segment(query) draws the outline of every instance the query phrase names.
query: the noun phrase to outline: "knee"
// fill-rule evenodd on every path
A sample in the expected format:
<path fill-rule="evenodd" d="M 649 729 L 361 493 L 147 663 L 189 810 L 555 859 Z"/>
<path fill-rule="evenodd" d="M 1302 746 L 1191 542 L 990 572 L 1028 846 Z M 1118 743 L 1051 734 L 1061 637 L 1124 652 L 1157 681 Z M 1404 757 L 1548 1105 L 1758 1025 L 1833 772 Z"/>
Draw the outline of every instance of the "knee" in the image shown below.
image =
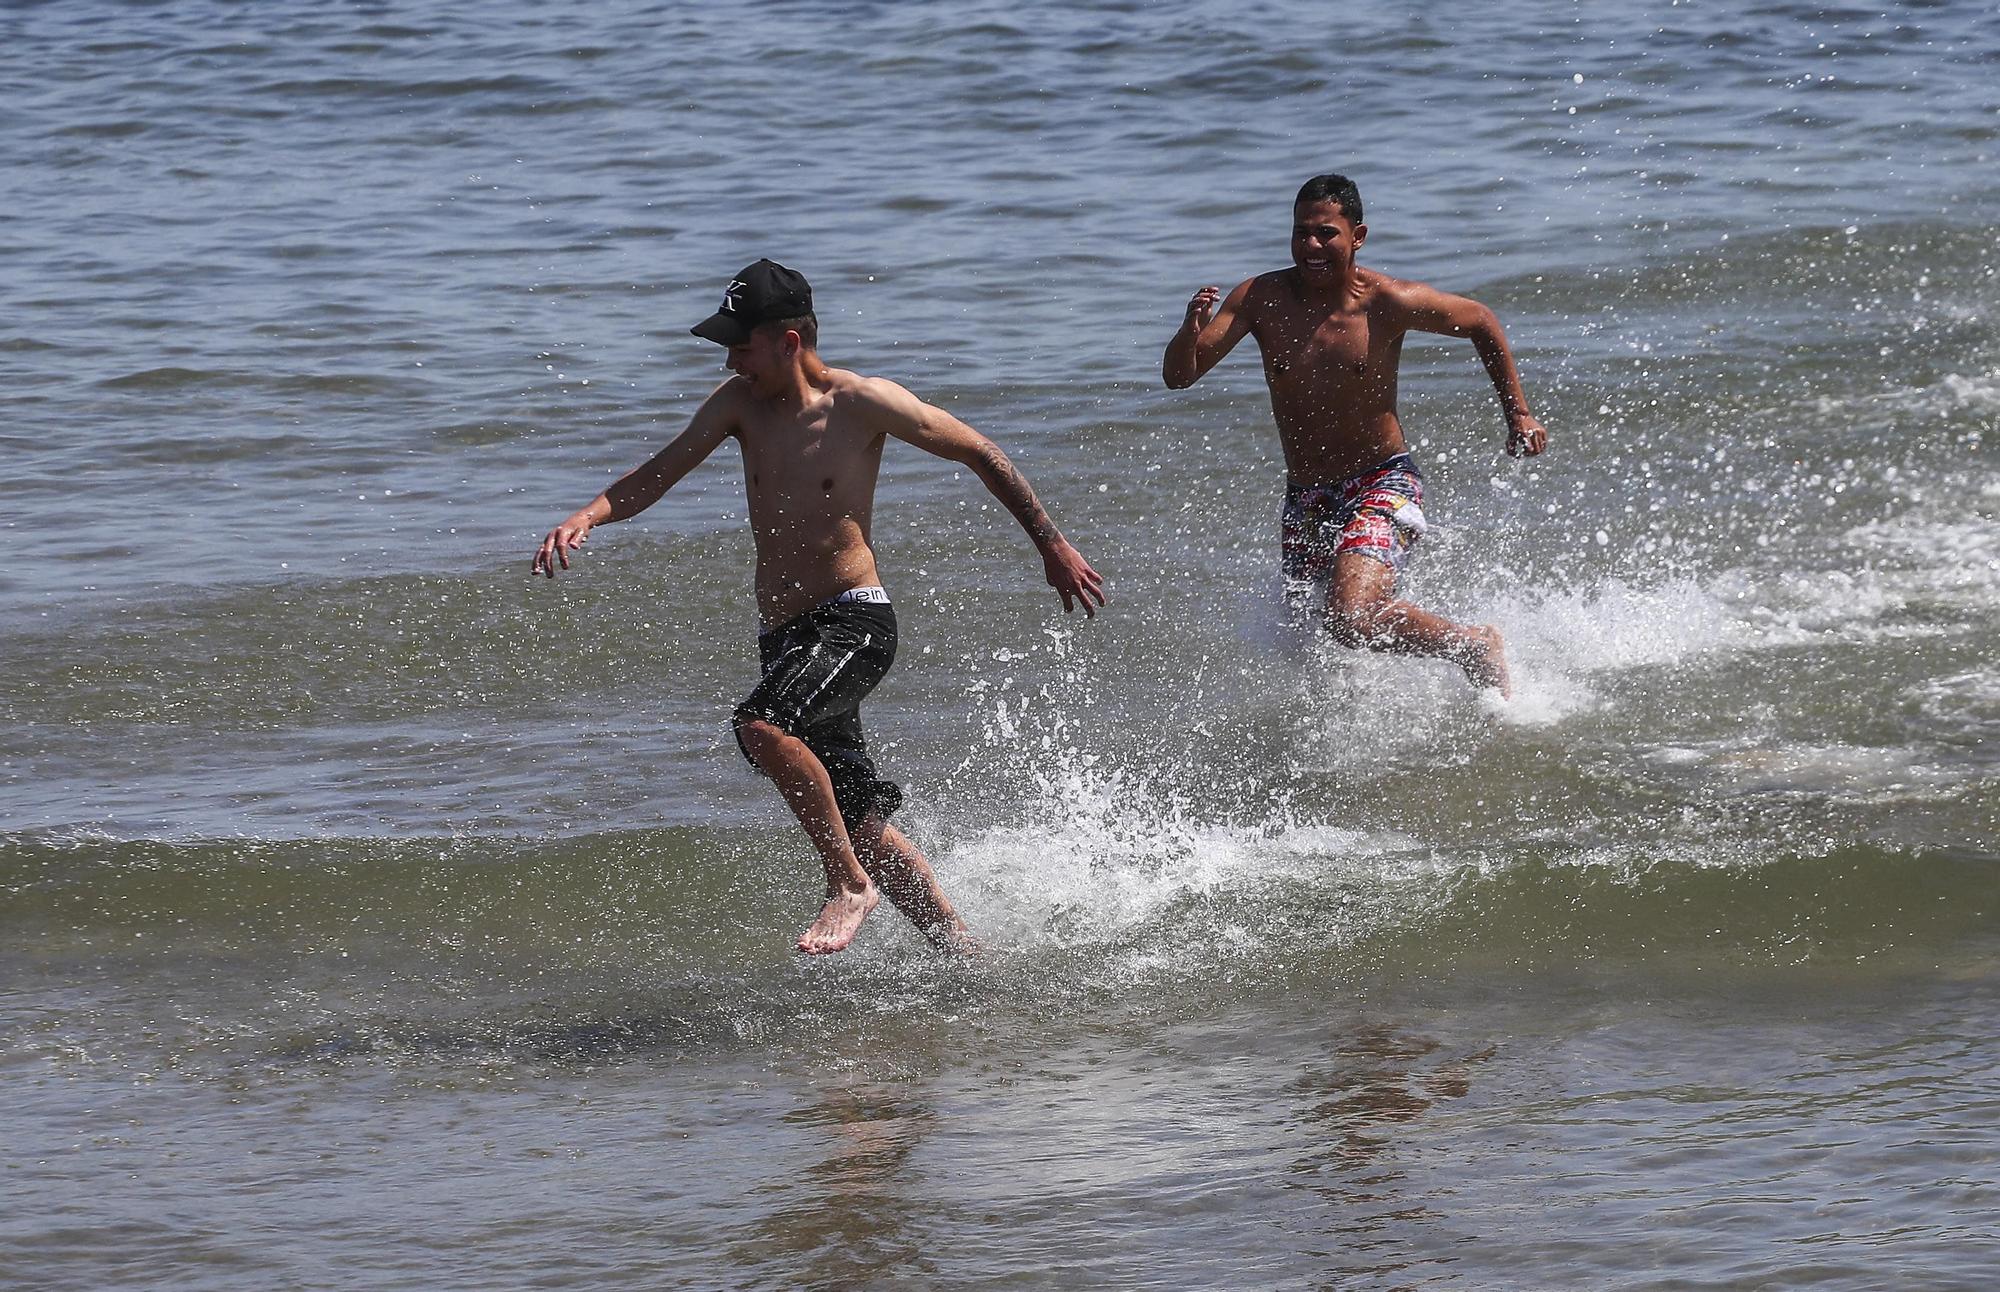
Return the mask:
<path fill-rule="evenodd" d="M 784 731 L 768 720 L 739 713 L 734 718 L 734 733 L 740 747 L 747 758 L 761 769 L 767 767 L 786 736 Z"/>
<path fill-rule="evenodd" d="M 1326 622 L 1330 636 L 1340 645 L 1351 648 L 1368 647 L 1383 635 L 1385 626 L 1382 605 L 1378 600 L 1344 596 L 1337 593 L 1328 602 Z"/>

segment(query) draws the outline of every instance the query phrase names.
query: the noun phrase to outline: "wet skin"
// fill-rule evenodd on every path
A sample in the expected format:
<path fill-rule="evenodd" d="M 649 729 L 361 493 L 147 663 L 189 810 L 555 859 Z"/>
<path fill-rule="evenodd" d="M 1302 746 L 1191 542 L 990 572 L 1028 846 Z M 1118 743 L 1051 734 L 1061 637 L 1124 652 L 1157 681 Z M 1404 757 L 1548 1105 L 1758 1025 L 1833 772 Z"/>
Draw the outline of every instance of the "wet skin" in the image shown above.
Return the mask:
<path fill-rule="evenodd" d="M 1059 533 L 1024 478 L 993 442 L 895 383 L 829 367 L 795 330 L 765 326 L 728 350 L 726 365 L 734 375 L 709 395 L 680 436 L 547 534 L 536 552 L 530 570 L 554 578 L 597 526 L 643 512 L 730 437 L 739 443 L 756 558 L 755 592 L 761 623 L 774 628 L 852 588 L 880 584 L 870 534 L 874 496 L 884 444 L 890 435 L 970 468 L 1024 527 L 1043 559 L 1045 577 L 1069 612 L 1080 606 L 1089 617 L 1105 602 L 1102 578 Z M 797 942 L 800 951 L 824 955 L 847 947 L 879 898 L 873 875 L 882 876 L 883 889 L 938 946 L 962 946 L 965 931 L 919 851 L 899 832 L 864 821 L 859 841 L 851 837 L 839 815 L 826 768 L 799 739 L 768 722 L 745 721 L 737 732 L 753 762 L 774 781 L 820 855 L 826 878 L 826 905 Z"/>
<path fill-rule="evenodd" d="M 1492 381 L 1508 426 L 1507 452 L 1531 457 L 1546 448 L 1546 432 L 1530 412 L 1499 320 L 1479 302 L 1363 268 L 1355 260 L 1369 232 L 1334 200 L 1297 203 L 1291 229 L 1292 266 L 1249 278 L 1224 297 L 1219 286 L 1203 286 L 1190 298 L 1181 328 L 1168 344 L 1161 368 L 1165 384 L 1176 390 L 1193 384 L 1248 335 L 1256 339 L 1290 481 L 1296 485 L 1337 484 L 1408 450 L 1396 408 L 1402 341 L 1411 330 L 1470 338 Z M 1512 693 L 1503 644 L 1496 628 L 1459 625 L 1394 598 L 1394 572 L 1366 555 L 1341 554 L 1327 592 L 1328 627 L 1343 644 L 1451 659 L 1477 684 Z"/>

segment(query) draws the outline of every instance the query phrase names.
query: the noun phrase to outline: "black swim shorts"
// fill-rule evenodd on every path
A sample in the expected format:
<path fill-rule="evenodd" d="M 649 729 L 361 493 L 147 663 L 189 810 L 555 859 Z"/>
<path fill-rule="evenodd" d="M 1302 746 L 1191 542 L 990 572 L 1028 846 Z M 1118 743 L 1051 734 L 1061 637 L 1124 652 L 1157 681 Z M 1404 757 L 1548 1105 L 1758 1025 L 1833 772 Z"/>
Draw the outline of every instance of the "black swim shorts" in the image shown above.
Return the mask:
<path fill-rule="evenodd" d="M 831 601 L 759 635 L 758 646 L 763 678 L 733 714 L 740 748 L 742 723 L 761 719 L 800 739 L 827 767 L 840 814 L 850 833 L 871 813 L 886 820 L 904 801 L 900 787 L 879 777 L 867 749 L 858 714 L 859 703 L 885 676 L 895 657 L 898 630 L 892 606 L 884 601 Z"/>

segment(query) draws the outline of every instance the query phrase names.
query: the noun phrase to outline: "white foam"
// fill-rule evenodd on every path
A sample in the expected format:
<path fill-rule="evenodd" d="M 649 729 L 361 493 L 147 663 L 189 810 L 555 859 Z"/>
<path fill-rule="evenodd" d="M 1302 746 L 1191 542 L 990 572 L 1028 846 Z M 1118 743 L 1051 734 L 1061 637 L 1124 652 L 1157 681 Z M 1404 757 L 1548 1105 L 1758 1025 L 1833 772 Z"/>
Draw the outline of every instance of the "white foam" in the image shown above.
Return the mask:
<path fill-rule="evenodd" d="M 1097 945 L 1115 941 L 1153 922 L 1177 904 L 1244 887 L 1308 875 L 1328 879 L 1362 872 L 1387 880 L 1391 870 L 1384 859 L 1416 849 L 1407 837 L 1272 819 L 1246 824 L 1199 819 L 1169 791 L 1134 775 L 1067 766 L 1055 769 L 1018 813 L 1027 824 L 990 827 L 958 842 L 940 859 L 956 901 L 983 936 L 1013 947 Z M 1396 871 L 1409 879 L 1419 874 L 1405 863 Z"/>
<path fill-rule="evenodd" d="M 1496 715 L 1513 726 L 1546 727 L 1603 704 L 1603 689 L 1591 681 L 1600 675 L 1667 664 L 1736 644 L 1743 630 L 1725 598 L 1714 589 L 1682 577 L 1647 588 L 1614 578 L 1583 590 L 1524 590 L 1507 594 L 1481 610 L 1499 627 L 1508 645 L 1515 694 L 1512 702 L 1494 709 Z"/>
<path fill-rule="evenodd" d="M 1609 677 L 1635 669 L 1672 665 L 1710 655 L 1793 643 L 1813 635 L 1795 613 L 1774 613 L 1759 600 L 1764 586 L 1747 576 L 1706 580 L 1672 576 L 1650 586 L 1614 577 L 1584 588 L 1512 588 L 1478 601 L 1464 618 L 1496 624 L 1506 641 L 1514 689 L 1513 699 L 1502 703 L 1495 692 L 1476 696 L 1478 710 L 1511 727 L 1534 728 L 1554 725 L 1609 703 Z M 1355 666 L 1355 686 L 1370 693 L 1411 690 L 1408 659 L 1381 660 L 1371 672 Z M 1417 691 L 1443 705 L 1471 695 L 1457 670 L 1435 667 Z M 1404 716 L 1397 720 L 1422 740 L 1438 734 L 1436 720 Z M 1854 604 L 1830 588 L 1826 596 L 1810 599 L 1815 610 Z M 1394 679 L 1379 672 L 1394 668 Z"/>
<path fill-rule="evenodd" d="M 2000 668 L 1989 667 L 1940 678 L 1931 679 L 1906 689 L 1903 695 L 1906 700 L 1915 704 L 1926 717 L 1953 729 L 1974 725 L 2000 724 Z"/>
<path fill-rule="evenodd" d="M 1746 837 L 1705 837 L 1701 839 L 1651 839 L 1586 845 L 1568 856 L 1551 859 L 1557 864 L 1581 869 L 1606 871 L 1623 880 L 1635 880 L 1665 866 L 1728 870 L 1755 867 L 1776 859 L 1769 843 Z M 1800 856 L 1802 849 L 1821 856 L 1830 848 L 1795 838 L 1786 840 L 1785 855 Z"/>
<path fill-rule="evenodd" d="M 1867 576 L 1885 588 L 1894 588 L 1905 600 L 1917 596 L 1972 608 L 1991 608 L 2000 604 L 2000 518 L 1968 510 L 1954 513 L 1915 512 L 1887 521 L 1874 521 L 1848 530 L 1842 539 L 1870 563 Z"/>
<path fill-rule="evenodd" d="M 1332 770 L 1351 779 L 1399 759 L 1474 759 L 1496 720 L 1515 728 L 1551 726 L 1616 701 L 1621 674 L 1803 644 L 1952 629 L 1908 613 L 1918 599 L 1946 595 L 1991 600 L 2000 579 L 2000 521 L 1971 512 L 1953 516 L 1916 515 L 1853 527 L 1825 570 L 1735 568 L 1705 575 L 1664 574 L 1655 581 L 1616 577 L 1572 587 L 1506 585 L 1478 596 L 1454 617 L 1498 624 L 1508 641 L 1517 698 L 1505 705 L 1482 699 L 1449 665 L 1343 649 L 1318 633 L 1291 640 L 1269 630 L 1282 619 L 1270 602 L 1242 606 L 1246 651 L 1284 653 L 1284 665 L 1257 670 L 1259 696 L 1280 688 L 1271 710 L 1288 726 L 1279 742 L 1293 769 Z M 1272 806 L 1262 818 L 1219 820 L 1176 794 L 1169 771 L 1119 770 L 1077 749 L 1064 704 L 1038 704 L 1033 725 L 1020 723 L 1024 695 L 989 694 L 988 752 L 1035 744 L 1034 762 L 1006 779 L 1031 785 L 1007 822 L 963 835 L 940 856 L 950 890 L 982 932 L 1006 947 L 1115 948 L 1114 961 L 1134 973 L 1172 962 L 1175 947 L 1150 934 L 1187 904 L 1303 878 L 1326 892 L 1339 911 L 1332 940 L 1447 899 L 1464 878 L 1507 863 L 1455 844 L 1440 853 L 1406 836 L 1301 822 Z M 1654 775 L 1735 794 L 1789 794 L 1851 802 L 1921 800 L 1954 792 L 1954 774 L 1919 747 L 1780 742 L 1741 736 L 1715 745 L 1682 740 L 1640 754 Z M 1585 840 L 1556 862 L 1642 872 L 1662 863 L 1732 866 L 1757 863 L 1769 841 L 1719 839 L 1700 836 L 1602 845 Z M 2000 671 L 1985 669 L 1919 685 L 1908 696 L 1939 719 L 1962 723 L 1965 706 L 2000 717 Z M 1055 692 L 1088 691 L 1085 666 L 1062 662 Z M 1261 931 L 1208 928 L 1211 940 L 1257 942 Z M 1286 768 L 1264 771 L 1261 784 L 1283 788 Z"/>
<path fill-rule="evenodd" d="M 1347 649 L 1323 638 L 1313 643 L 1292 679 L 1292 691 L 1285 708 L 1292 717 L 1293 758 L 1302 766 L 1326 769 L 1370 766 L 1430 749 L 1447 748 L 1465 741 L 1474 731 L 1467 702 L 1473 695 L 1461 672 L 1453 666 Z"/>
<path fill-rule="evenodd" d="M 1960 409 L 1979 410 L 2000 410 L 2000 368 L 1992 371 L 1971 376 L 1947 374 L 1938 382 L 1945 396 Z"/>
<path fill-rule="evenodd" d="M 1857 401 L 1863 404 L 1891 405 L 1899 410 L 1941 417 L 1952 417 L 2000 410 L 2000 368 L 1969 374 L 1947 373 L 1934 382 L 1924 386 L 1893 385 L 1862 396 Z M 1838 396 L 1818 395 L 1805 405 L 1819 415 L 1852 418 L 1857 400 L 1853 395 L 1843 394 Z"/>
<path fill-rule="evenodd" d="M 1514 726 L 1544 726 L 1602 705 L 1607 675 L 1712 656 L 1830 640 L 1867 641 L 1932 636 L 1951 631 L 1950 625 L 1905 613 L 1923 601 L 1985 611 L 2000 605 L 2000 519 L 1974 511 L 1939 516 L 1918 512 L 1854 527 L 1842 536 L 1854 559 L 1849 567 L 1814 570 L 1728 570 L 1700 579 L 1678 575 L 1650 585 L 1614 578 L 1580 589 L 1510 589 L 1482 600 L 1467 617 L 1497 623 L 1507 640 L 1516 693 L 1512 704 L 1490 706 L 1495 716 Z"/>
<path fill-rule="evenodd" d="M 1318 634 L 1303 647 L 1283 634 L 1251 630 L 1254 645 L 1291 655 L 1299 757 L 1309 765 L 1333 768 L 1451 746 L 1473 737 L 1484 719 L 1520 729 L 1552 726 L 1610 703 L 1616 674 L 1726 654 L 1796 645 L 1833 633 L 1862 634 L 1907 603 L 1907 592 L 1876 572 L 1839 570 L 1771 575 L 1737 569 L 1704 579 L 1675 575 L 1651 584 L 1615 577 L 1581 588 L 1512 587 L 1477 599 L 1459 618 L 1497 625 L 1506 641 L 1515 695 L 1503 703 L 1495 692 L 1474 692 L 1454 666 L 1343 648 Z"/>
<path fill-rule="evenodd" d="M 1883 747 L 1793 744 L 1781 747 L 1730 750 L 1713 757 L 1707 768 L 1734 792 L 1798 792 L 1838 798 L 1878 800 L 1884 797 L 1926 797 L 1955 783 L 1955 777 L 1947 770 L 1924 764 L 1922 752 L 1907 746 Z"/>

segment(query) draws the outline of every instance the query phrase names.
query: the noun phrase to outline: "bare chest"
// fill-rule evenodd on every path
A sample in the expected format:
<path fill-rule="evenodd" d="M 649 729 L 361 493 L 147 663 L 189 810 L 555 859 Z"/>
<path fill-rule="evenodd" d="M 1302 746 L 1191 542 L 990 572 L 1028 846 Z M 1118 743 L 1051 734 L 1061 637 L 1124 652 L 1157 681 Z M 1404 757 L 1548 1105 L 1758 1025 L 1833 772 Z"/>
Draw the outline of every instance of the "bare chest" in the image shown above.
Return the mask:
<path fill-rule="evenodd" d="M 794 516 L 816 513 L 849 514 L 866 509 L 880 465 L 881 438 L 869 436 L 835 418 L 778 419 L 745 428 L 741 436 L 746 490 L 753 510 L 781 510 Z"/>
<path fill-rule="evenodd" d="M 1362 384 L 1393 361 L 1392 340 L 1382 337 L 1367 312 L 1358 310 L 1315 316 L 1299 311 L 1276 311 L 1259 331 L 1267 372 L 1274 385 L 1306 383 L 1315 386 Z"/>

